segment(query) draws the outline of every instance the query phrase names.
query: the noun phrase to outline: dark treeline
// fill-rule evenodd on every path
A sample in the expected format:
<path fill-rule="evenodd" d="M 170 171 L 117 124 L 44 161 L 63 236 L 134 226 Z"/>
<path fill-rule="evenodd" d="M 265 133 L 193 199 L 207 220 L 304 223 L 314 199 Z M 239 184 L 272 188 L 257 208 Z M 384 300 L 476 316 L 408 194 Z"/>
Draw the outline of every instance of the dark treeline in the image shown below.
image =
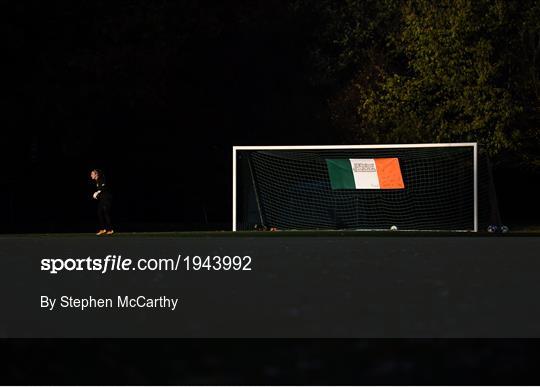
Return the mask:
<path fill-rule="evenodd" d="M 307 144 L 456 141 L 480 141 L 496 161 L 501 202 L 509 217 L 519 222 L 539 219 L 529 208 L 538 186 L 540 94 L 539 90 L 540 6 L 534 1 L 346 1 L 342 2 L 313 0 L 203 3 L 197 1 L 151 2 L 130 0 L 118 2 L 19 2 L 12 4 L 10 22 L 6 25 L 9 92 L 5 92 L 8 108 L 0 158 L 4 167 L 0 191 L 3 232 L 92 230 L 95 216 L 88 173 L 94 167 L 104 168 L 115 190 L 115 218 L 123 229 L 179 229 L 229 227 L 231 206 L 231 146 L 246 144 Z M 528 184 L 519 196 L 513 189 L 518 178 Z"/>
<path fill-rule="evenodd" d="M 315 67 L 315 82 L 328 84 L 332 91 L 329 97 L 329 108 L 333 124 L 351 140 L 389 143 L 420 142 L 479 141 L 497 162 L 514 156 L 517 162 L 531 169 L 540 166 L 540 4 L 536 1 L 490 1 L 448 0 L 437 2 L 420 0 L 408 1 L 351 1 L 343 2 L 306 0 L 300 2 L 299 9 L 308 8 L 321 20 L 312 51 Z"/>

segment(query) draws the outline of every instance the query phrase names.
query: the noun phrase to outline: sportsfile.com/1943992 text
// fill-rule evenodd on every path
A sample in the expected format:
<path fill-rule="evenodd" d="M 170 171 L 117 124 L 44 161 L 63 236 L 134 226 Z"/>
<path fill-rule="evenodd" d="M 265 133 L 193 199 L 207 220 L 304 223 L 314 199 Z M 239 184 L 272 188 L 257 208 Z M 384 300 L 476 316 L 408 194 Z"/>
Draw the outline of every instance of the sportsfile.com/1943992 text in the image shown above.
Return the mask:
<path fill-rule="evenodd" d="M 139 258 L 137 259 L 125 258 L 120 255 L 109 254 L 103 258 L 94 258 L 90 257 L 84 258 L 47 258 L 41 259 L 41 271 L 45 271 L 51 274 L 57 274 L 64 271 L 95 271 L 102 274 L 117 271 L 129 271 L 133 270 L 140 271 L 247 271 L 252 271 L 252 257 L 247 255 L 243 256 L 237 255 L 219 255 L 211 256 L 190 255 L 182 256 L 181 254 L 176 258 Z"/>

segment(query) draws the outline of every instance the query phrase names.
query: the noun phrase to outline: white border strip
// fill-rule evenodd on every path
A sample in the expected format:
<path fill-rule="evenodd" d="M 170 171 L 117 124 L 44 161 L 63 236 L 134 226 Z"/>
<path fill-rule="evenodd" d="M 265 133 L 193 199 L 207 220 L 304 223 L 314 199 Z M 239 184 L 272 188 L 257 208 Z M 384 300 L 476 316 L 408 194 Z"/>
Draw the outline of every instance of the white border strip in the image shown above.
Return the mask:
<path fill-rule="evenodd" d="M 291 146 L 233 146 L 233 180 L 232 231 L 237 231 L 237 171 L 236 154 L 237 150 L 306 150 L 329 149 L 366 149 L 411 148 L 425 148 L 448 147 L 465 147 L 469 146 L 473 147 L 473 160 L 474 176 L 473 180 L 474 200 L 474 227 L 472 231 L 478 232 L 478 189 L 477 185 L 478 175 L 477 167 L 478 159 L 477 154 L 478 148 L 476 142 L 464 142 L 462 143 L 435 143 L 413 144 L 388 144 L 366 145 L 309 145 L 303 146 L 299 145 Z M 471 230 L 449 230 L 447 231 L 468 232 Z M 407 230 L 410 231 L 441 231 L 439 230 Z M 372 230 L 361 230 L 364 231 L 383 231 L 374 229 Z M 335 230 L 339 232 L 344 230 Z"/>

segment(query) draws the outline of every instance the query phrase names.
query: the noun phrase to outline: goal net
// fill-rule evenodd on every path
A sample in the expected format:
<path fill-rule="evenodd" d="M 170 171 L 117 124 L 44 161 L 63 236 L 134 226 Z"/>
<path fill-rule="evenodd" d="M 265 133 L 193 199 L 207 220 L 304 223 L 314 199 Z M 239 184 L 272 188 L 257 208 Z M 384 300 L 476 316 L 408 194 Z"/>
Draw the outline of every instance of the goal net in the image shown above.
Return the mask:
<path fill-rule="evenodd" d="M 233 230 L 275 229 L 282 230 L 338 229 L 369 230 L 422 230 L 477 231 L 479 227 L 479 215 L 489 219 L 491 209 L 483 210 L 478 207 L 479 195 L 488 196 L 488 189 L 478 190 L 478 156 L 476 143 L 454 143 L 446 144 L 367 145 L 347 146 L 260 146 L 254 147 L 238 146 L 233 148 Z"/>

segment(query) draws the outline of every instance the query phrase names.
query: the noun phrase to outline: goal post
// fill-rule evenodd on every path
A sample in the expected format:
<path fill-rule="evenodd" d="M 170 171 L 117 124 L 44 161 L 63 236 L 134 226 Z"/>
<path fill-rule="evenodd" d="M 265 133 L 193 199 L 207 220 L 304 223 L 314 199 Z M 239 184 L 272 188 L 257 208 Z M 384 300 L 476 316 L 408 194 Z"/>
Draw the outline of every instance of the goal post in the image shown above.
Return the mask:
<path fill-rule="evenodd" d="M 477 142 L 460 143 L 349 145 L 298 146 L 233 146 L 232 231 L 275 228 L 279 230 L 344 230 L 388 230 L 393 226 L 399 230 L 422 231 L 479 231 L 478 150 Z"/>

